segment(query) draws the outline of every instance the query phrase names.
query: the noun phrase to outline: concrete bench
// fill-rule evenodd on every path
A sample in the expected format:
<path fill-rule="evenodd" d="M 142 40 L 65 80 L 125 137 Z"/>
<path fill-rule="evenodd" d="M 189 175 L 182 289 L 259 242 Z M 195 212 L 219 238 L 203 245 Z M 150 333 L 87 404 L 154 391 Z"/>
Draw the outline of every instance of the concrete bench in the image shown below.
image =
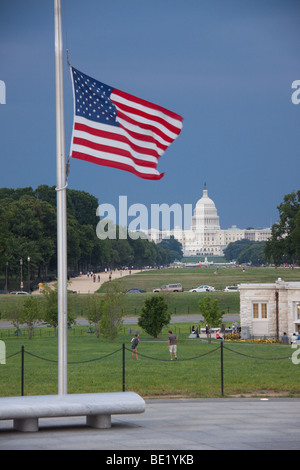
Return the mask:
<path fill-rule="evenodd" d="M 14 419 L 14 429 L 19 431 L 28 432 L 34 432 L 38 431 L 39 427 L 38 419 L 48 417 L 86 416 L 86 424 L 89 426 L 102 429 L 111 427 L 111 414 L 122 414 L 141 413 L 145 411 L 145 402 L 140 396 L 133 392 L 119 392 L 117 393 L 72 394 L 60 395 L 51 395 L 16 397 L 0 397 L 0 420 Z"/>

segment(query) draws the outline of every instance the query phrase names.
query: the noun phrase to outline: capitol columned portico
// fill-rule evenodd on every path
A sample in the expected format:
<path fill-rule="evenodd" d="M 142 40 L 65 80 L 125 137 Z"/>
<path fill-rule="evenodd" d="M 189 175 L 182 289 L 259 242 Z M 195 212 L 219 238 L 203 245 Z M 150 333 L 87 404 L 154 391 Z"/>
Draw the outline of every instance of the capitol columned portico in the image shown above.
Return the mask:
<path fill-rule="evenodd" d="M 227 247 L 229 243 L 244 239 L 248 239 L 252 241 L 266 241 L 271 235 L 271 228 L 261 229 L 240 229 L 235 226 L 225 230 L 221 230 L 217 209 L 214 202 L 208 195 L 208 191 L 205 184 L 202 197 L 198 201 L 194 209 L 190 229 L 184 230 L 176 227 L 172 230 L 162 230 L 150 229 L 148 233 L 148 238 L 158 244 L 163 239 L 172 236 L 182 244 L 183 250 L 185 256 L 223 256 L 223 250 Z"/>

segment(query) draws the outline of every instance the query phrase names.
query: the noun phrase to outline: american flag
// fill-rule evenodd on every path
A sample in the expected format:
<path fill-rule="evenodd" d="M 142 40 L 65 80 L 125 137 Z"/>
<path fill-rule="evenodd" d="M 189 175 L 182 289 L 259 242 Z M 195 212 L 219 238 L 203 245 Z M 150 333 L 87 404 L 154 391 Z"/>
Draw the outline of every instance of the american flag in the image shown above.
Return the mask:
<path fill-rule="evenodd" d="M 71 74 L 73 81 L 74 107 L 74 121 L 71 148 L 71 157 L 98 164 L 128 171 L 144 179 L 157 180 L 161 179 L 165 173 L 160 174 L 157 169 L 158 160 L 179 134 L 182 128 L 182 117 L 162 107 L 134 96 L 102 83 L 71 67 Z"/>

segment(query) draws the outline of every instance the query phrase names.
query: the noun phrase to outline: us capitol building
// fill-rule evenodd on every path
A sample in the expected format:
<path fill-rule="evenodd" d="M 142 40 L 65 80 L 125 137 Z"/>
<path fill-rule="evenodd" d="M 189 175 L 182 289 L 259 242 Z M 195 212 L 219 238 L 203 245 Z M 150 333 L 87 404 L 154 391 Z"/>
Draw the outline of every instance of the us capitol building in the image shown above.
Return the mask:
<path fill-rule="evenodd" d="M 193 212 L 191 228 L 188 230 L 184 230 L 177 228 L 170 230 L 166 230 L 150 229 L 147 234 L 148 239 L 157 243 L 161 242 L 165 238 L 172 236 L 179 241 L 182 245 L 184 256 L 223 256 L 223 250 L 227 247 L 229 243 L 243 239 L 247 239 L 253 241 L 265 241 L 271 237 L 271 228 L 261 229 L 240 229 L 234 226 L 226 230 L 221 230 L 216 207 L 212 199 L 208 197 L 208 192 L 206 188 L 203 191 L 203 196 L 198 201 Z"/>

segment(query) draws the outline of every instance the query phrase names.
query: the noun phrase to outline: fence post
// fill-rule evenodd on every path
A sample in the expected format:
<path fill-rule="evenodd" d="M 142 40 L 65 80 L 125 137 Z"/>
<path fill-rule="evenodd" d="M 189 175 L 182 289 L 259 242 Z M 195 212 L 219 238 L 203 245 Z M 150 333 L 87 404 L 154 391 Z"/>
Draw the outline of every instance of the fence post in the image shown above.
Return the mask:
<path fill-rule="evenodd" d="M 123 388 L 123 392 L 125 392 L 125 343 L 123 343 L 122 354 L 122 360 L 123 364 L 122 369 L 122 374 L 123 378 L 122 376 Z"/>
<path fill-rule="evenodd" d="M 24 396 L 24 346 L 22 346 L 21 349 L 21 396 Z"/>
<path fill-rule="evenodd" d="M 223 365 L 223 340 L 221 340 L 220 348 L 221 350 L 221 395 L 224 396 L 224 389 L 223 372 L 224 374 Z"/>

